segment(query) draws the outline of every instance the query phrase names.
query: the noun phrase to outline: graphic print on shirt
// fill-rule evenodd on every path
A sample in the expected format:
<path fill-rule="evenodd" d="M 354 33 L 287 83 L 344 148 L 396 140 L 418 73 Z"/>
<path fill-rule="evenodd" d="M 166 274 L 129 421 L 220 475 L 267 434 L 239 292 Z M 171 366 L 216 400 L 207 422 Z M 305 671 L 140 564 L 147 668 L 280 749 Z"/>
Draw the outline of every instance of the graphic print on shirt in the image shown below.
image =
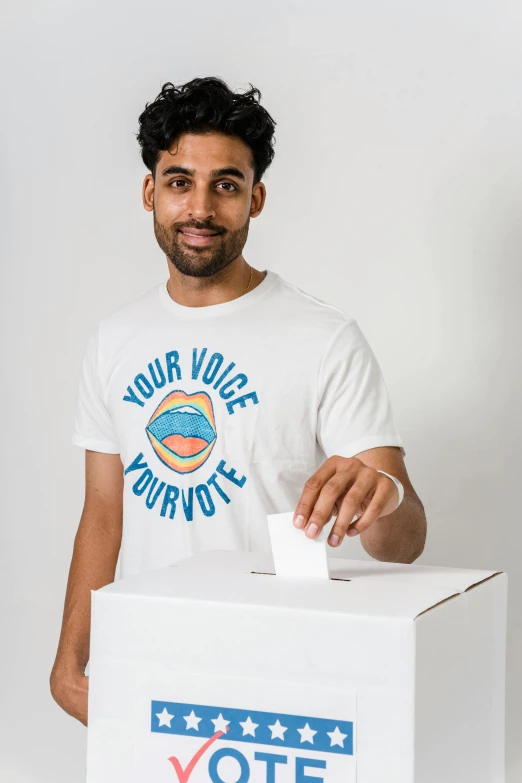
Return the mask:
<path fill-rule="evenodd" d="M 212 402 L 208 394 L 204 391 L 188 394 L 181 390 L 175 390 L 167 395 L 156 408 L 146 428 L 147 435 L 156 454 L 166 466 L 179 473 L 187 473 L 198 469 L 208 458 L 214 446 L 217 437 Z"/>
<path fill-rule="evenodd" d="M 178 515 L 188 522 L 193 521 L 195 514 L 210 517 L 216 513 L 216 504 L 232 502 L 228 492 L 243 488 L 247 477 L 222 459 L 203 476 L 201 469 L 207 464 L 218 439 L 218 433 L 211 390 L 215 391 L 216 404 L 221 404 L 229 416 L 259 402 L 256 392 L 239 393 L 250 381 L 244 372 L 232 373 L 236 362 L 231 362 L 222 370 L 225 360 L 221 353 L 215 352 L 206 360 L 207 348 L 193 348 L 191 359 L 188 363 L 190 380 L 199 382 L 206 387 L 194 392 L 189 392 L 182 388 L 185 366 L 179 351 L 168 351 L 162 360 L 158 357 L 147 364 L 147 372 L 138 373 L 122 398 L 124 402 L 145 408 L 146 402 L 162 390 L 164 395 L 144 425 L 144 433 L 152 450 L 147 451 L 145 446 L 124 470 L 124 474 L 137 473 L 132 488 L 133 494 L 144 499 L 145 507 L 171 519 Z M 179 475 L 196 474 L 194 485 L 187 488 L 160 479 L 154 472 L 154 464 L 149 464 L 149 454 L 154 456 L 172 472 Z M 164 391 L 170 385 L 174 386 L 165 396 Z"/>

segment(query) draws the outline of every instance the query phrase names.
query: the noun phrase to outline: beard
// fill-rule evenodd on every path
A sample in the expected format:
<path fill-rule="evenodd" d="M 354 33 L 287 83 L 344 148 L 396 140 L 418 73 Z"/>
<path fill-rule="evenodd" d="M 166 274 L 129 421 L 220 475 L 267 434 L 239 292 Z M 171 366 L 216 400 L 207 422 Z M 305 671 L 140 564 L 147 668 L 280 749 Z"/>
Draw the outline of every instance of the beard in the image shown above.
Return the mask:
<path fill-rule="evenodd" d="M 247 240 L 250 218 L 248 218 L 245 224 L 235 231 L 225 231 L 212 245 L 204 246 L 193 246 L 185 245 L 178 229 L 165 226 L 157 221 L 155 211 L 153 215 L 155 237 L 161 249 L 180 273 L 193 277 L 211 277 L 226 267 L 240 255 Z M 212 230 L 213 227 L 201 225 L 196 228 Z"/>

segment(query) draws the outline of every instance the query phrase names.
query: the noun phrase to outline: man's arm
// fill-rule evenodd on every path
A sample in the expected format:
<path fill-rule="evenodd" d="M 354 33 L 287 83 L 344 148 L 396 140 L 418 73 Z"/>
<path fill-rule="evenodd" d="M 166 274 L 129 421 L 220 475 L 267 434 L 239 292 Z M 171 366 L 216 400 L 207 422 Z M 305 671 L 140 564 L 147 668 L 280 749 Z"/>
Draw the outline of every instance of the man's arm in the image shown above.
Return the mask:
<path fill-rule="evenodd" d="M 340 546 L 346 536 L 361 535 L 361 542 L 366 551 L 374 558 L 382 561 L 411 563 L 419 557 L 424 547 L 427 527 L 423 506 L 409 479 L 399 447 L 386 446 L 369 449 L 351 457 L 331 455 L 306 482 L 296 507 L 293 522 L 296 527 L 302 529 L 309 538 L 316 538 L 334 514 L 336 518 L 329 535 L 328 542 L 331 546 Z M 379 469 L 400 480 L 405 490 L 402 503 L 397 510 L 398 492 L 395 483 L 388 477 L 378 473 Z M 362 510 L 356 522 L 351 520 Z"/>
<path fill-rule="evenodd" d="M 54 665 L 50 677 L 51 693 L 56 702 L 68 713 L 87 725 L 88 678 L 84 673 L 89 658 L 90 644 L 91 591 L 113 582 L 122 536 L 123 482 L 123 468 L 119 454 L 109 454 L 85 450 L 85 502 L 75 539 L 66 592 L 61 632 Z"/>
<path fill-rule="evenodd" d="M 388 473 L 401 481 L 404 488 L 404 498 L 398 509 L 388 515 L 379 517 L 376 521 L 360 534 L 361 542 L 366 552 L 376 559 L 381 561 L 411 563 L 421 555 L 424 549 L 427 531 L 427 524 L 423 504 L 414 489 L 409 478 L 401 451 L 398 447 L 378 447 L 354 455 L 368 466 Z"/>

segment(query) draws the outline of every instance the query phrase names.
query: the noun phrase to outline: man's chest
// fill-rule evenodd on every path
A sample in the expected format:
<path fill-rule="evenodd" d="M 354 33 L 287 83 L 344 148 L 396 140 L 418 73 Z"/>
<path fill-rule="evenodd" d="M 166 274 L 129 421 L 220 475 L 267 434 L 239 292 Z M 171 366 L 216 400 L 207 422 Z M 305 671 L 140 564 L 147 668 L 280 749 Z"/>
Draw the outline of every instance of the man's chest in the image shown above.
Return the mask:
<path fill-rule="evenodd" d="M 108 406 L 121 450 L 124 468 L 128 468 L 139 454 L 163 476 L 180 480 L 218 466 L 237 464 L 246 467 L 260 462 L 314 463 L 318 363 L 302 343 L 268 334 L 252 343 L 242 335 L 224 340 L 206 335 L 177 341 L 169 335 L 157 334 L 155 338 L 127 341 L 113 356 L 108 366 Z"/>

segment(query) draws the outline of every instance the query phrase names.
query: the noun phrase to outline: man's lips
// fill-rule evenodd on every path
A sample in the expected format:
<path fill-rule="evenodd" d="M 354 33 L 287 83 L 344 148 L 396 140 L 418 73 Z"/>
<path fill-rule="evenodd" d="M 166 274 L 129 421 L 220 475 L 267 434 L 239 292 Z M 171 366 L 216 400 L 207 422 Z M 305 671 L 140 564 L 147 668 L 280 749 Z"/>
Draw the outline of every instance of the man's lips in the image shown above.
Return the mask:
<path fill-rule="evenodd" d="M 192 235 L 187 231 L 180 230 L 179 232 L 187 243 L 195 245 L 207 245 L 212 243 L 220 234 L 206 235 Z"/>

